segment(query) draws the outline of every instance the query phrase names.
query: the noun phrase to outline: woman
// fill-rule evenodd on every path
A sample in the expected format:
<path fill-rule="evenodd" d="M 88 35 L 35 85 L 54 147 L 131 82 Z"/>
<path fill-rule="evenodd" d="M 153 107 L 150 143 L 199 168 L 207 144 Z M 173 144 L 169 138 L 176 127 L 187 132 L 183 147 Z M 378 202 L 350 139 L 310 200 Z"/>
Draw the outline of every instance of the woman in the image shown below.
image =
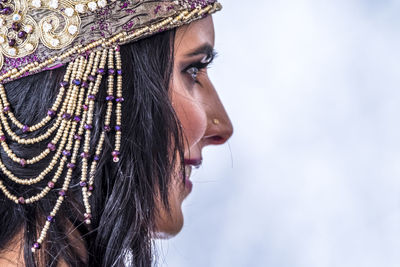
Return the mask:
<path fill-rule="evenodd" d="M 210 14 L 220 9 L 220 5 L 214 1 L 125 1 L 70 2 L 58 0 L 42 1 L 13 0 L 1 2 L 0 40 L 1 56 L 0 117 L 1 123 L 0 202 L 0 266 L 150 266 L 152 259 L 152 238 L 177 235 L 183 224 L 181 204 L 192 188 L 190 177 L 191 167 L 201 165 L 201 150 L 205 145 L 225 143 L 232 133 L 231 123 L 207 75 L 207 67 L 214 58 L 214 28 Z"/>

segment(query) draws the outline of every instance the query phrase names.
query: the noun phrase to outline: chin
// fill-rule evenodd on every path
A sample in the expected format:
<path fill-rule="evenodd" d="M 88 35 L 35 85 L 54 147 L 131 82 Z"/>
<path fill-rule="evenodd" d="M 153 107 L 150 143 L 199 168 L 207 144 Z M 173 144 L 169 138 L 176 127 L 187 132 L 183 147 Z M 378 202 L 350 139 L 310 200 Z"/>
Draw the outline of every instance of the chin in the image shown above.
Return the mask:
<path fill-rule="evenodd" d="M 159 215 L 156 221 L 156 229 L 155 238 L 162 239 L 167 239 L 171 238 L 175 236 L 182 230 L 184 223 L 184 219 L 183 214 L 181 208 L 173 207 L 171 206 L 170 214 L 167 213 L 167 211 L 163 210 Z"/>

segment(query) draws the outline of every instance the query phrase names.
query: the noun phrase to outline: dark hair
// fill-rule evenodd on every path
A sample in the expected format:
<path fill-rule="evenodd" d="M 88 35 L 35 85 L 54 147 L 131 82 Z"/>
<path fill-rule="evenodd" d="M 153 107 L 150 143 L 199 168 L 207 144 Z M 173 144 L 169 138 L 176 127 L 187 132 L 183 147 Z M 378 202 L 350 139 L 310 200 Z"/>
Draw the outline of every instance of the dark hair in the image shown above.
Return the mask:
<path fill-rule="evenodd" d="M 68 194 L 51 226 L 38 258 L 33 255 L 30 250 L 48 213 L 56 203 L 57 191 L 51 192 L 40 201 L 29 205 L 17 205 L 0 193 L 0 249 L 4 251 L 16 235 L 23 230 L 24 258 L 26 266 L 36 266 L 44 263 L 48 266 L 56 266 L 62 259 L 70 266 L 125 266 L 151 266 L 152 258 L 152 233 L 155 227 L 156 205 L 157 195 L 161 198 L 164 205 L 168 211 L 168 193 L 171 176 L 176 169 L 177 163 L 183 162 L 183 155 L 181 130 L 175 113 L 171 104 L 168 91 L 173 64 L 173 47 L 175 31 L 171 30 L 121 47 L 125 103 L 123 105 L 122 141 L 119 164 L 113 163 L 111 157 L 113 134 L 107 137 L 96 175 L 91 205 L 93 217 L 91 226 L 85 225 L 79 183 L 79 168 L 76 169 Z M 39 121 L 55 100 L 59 83 L 63 78 L 66 66 L 20 79 L 5 85 L 7 96 L 16 116 L 24 123 L 31 125 Z M 1 155 L 3 161 L 12 172 L 22 177 L 32 177 L 49 163 L 43 160 L 35 170 L 28 168 L 22 169 L 9 160 L 2 150 Z M 101 133 L 105 102 L 98 100 L 96 104 L 93 135 L 91 143 L 95 143 Z M 84 242 L 88 257 L 86 262 L 79 254 L 79 249 L 73 247 L 68 231 L 71 226 L 77 229 Z M 41 143 L 25 149 L 16 144 L 9 144 L 18 156 L 33 157 L 45 144 Z M 8 182 L 1 172 L 0 176 L 6 185 L 11 186 L 12 193 L 32 195 L 32 191 L 46 187 L 46 182 L 37 184 L 37 188 L 27 190 L 25 186 L 18 187 Z M 106 79 L 103 79 L 98 99 L 104 99 L 106 95 Z M 44 129 L 36 134 L 43 133 Z"/>

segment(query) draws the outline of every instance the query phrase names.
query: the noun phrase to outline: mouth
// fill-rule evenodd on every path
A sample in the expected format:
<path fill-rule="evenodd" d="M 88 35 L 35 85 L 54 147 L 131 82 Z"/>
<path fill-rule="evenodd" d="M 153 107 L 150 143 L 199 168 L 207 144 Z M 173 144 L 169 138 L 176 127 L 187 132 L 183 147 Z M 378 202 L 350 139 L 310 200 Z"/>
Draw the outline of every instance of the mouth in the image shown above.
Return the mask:
<path fill-rule="evenodd" d="M 195 168 L 199 168 L 201 166 L 202 160 L 203 159 L 199 158 L 197 159 L 186 159 L 184 160 L 185 168 L 185 175 L 186 173 L 185 182 L 185 186 L 186 190 L 190 193 L 192 190 L 193 184 L 191 180 L 190 182 L 190 177 L 193 167 Z"/>

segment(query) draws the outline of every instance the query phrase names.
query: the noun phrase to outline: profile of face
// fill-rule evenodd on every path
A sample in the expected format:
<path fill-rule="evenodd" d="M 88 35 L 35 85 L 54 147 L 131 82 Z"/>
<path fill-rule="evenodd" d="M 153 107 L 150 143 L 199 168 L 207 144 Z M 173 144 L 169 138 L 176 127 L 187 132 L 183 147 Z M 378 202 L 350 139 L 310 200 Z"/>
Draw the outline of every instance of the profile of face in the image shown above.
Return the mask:
<path fill-rule="evenodd" d="M 202 150 L 205 146 L 223 144 L 229 139 L 233 131 L 231 122 L 207 73 L 207 68 L 215 56 L 214 47 L 214 28 L 212 16 L 207 17 L 178 28 L 176 32 L 174 48 L 174 65 L 170 87 L 172 104 L 182 127 L 185 140 L 184 152 L 186 176 L 185 184 L 180 174 L 173 178 L 169 196 L 170 212 L 166 211 L 161 202 L 157 203 L 159 212 L 156 219 L 157 237 L 167 238 L 176 235 L 181 229 L 183 225 L 182 202 L 192 190 L 192 183 L 190 179 L 191 169 L 200 165 L 202 161 Z"/>

